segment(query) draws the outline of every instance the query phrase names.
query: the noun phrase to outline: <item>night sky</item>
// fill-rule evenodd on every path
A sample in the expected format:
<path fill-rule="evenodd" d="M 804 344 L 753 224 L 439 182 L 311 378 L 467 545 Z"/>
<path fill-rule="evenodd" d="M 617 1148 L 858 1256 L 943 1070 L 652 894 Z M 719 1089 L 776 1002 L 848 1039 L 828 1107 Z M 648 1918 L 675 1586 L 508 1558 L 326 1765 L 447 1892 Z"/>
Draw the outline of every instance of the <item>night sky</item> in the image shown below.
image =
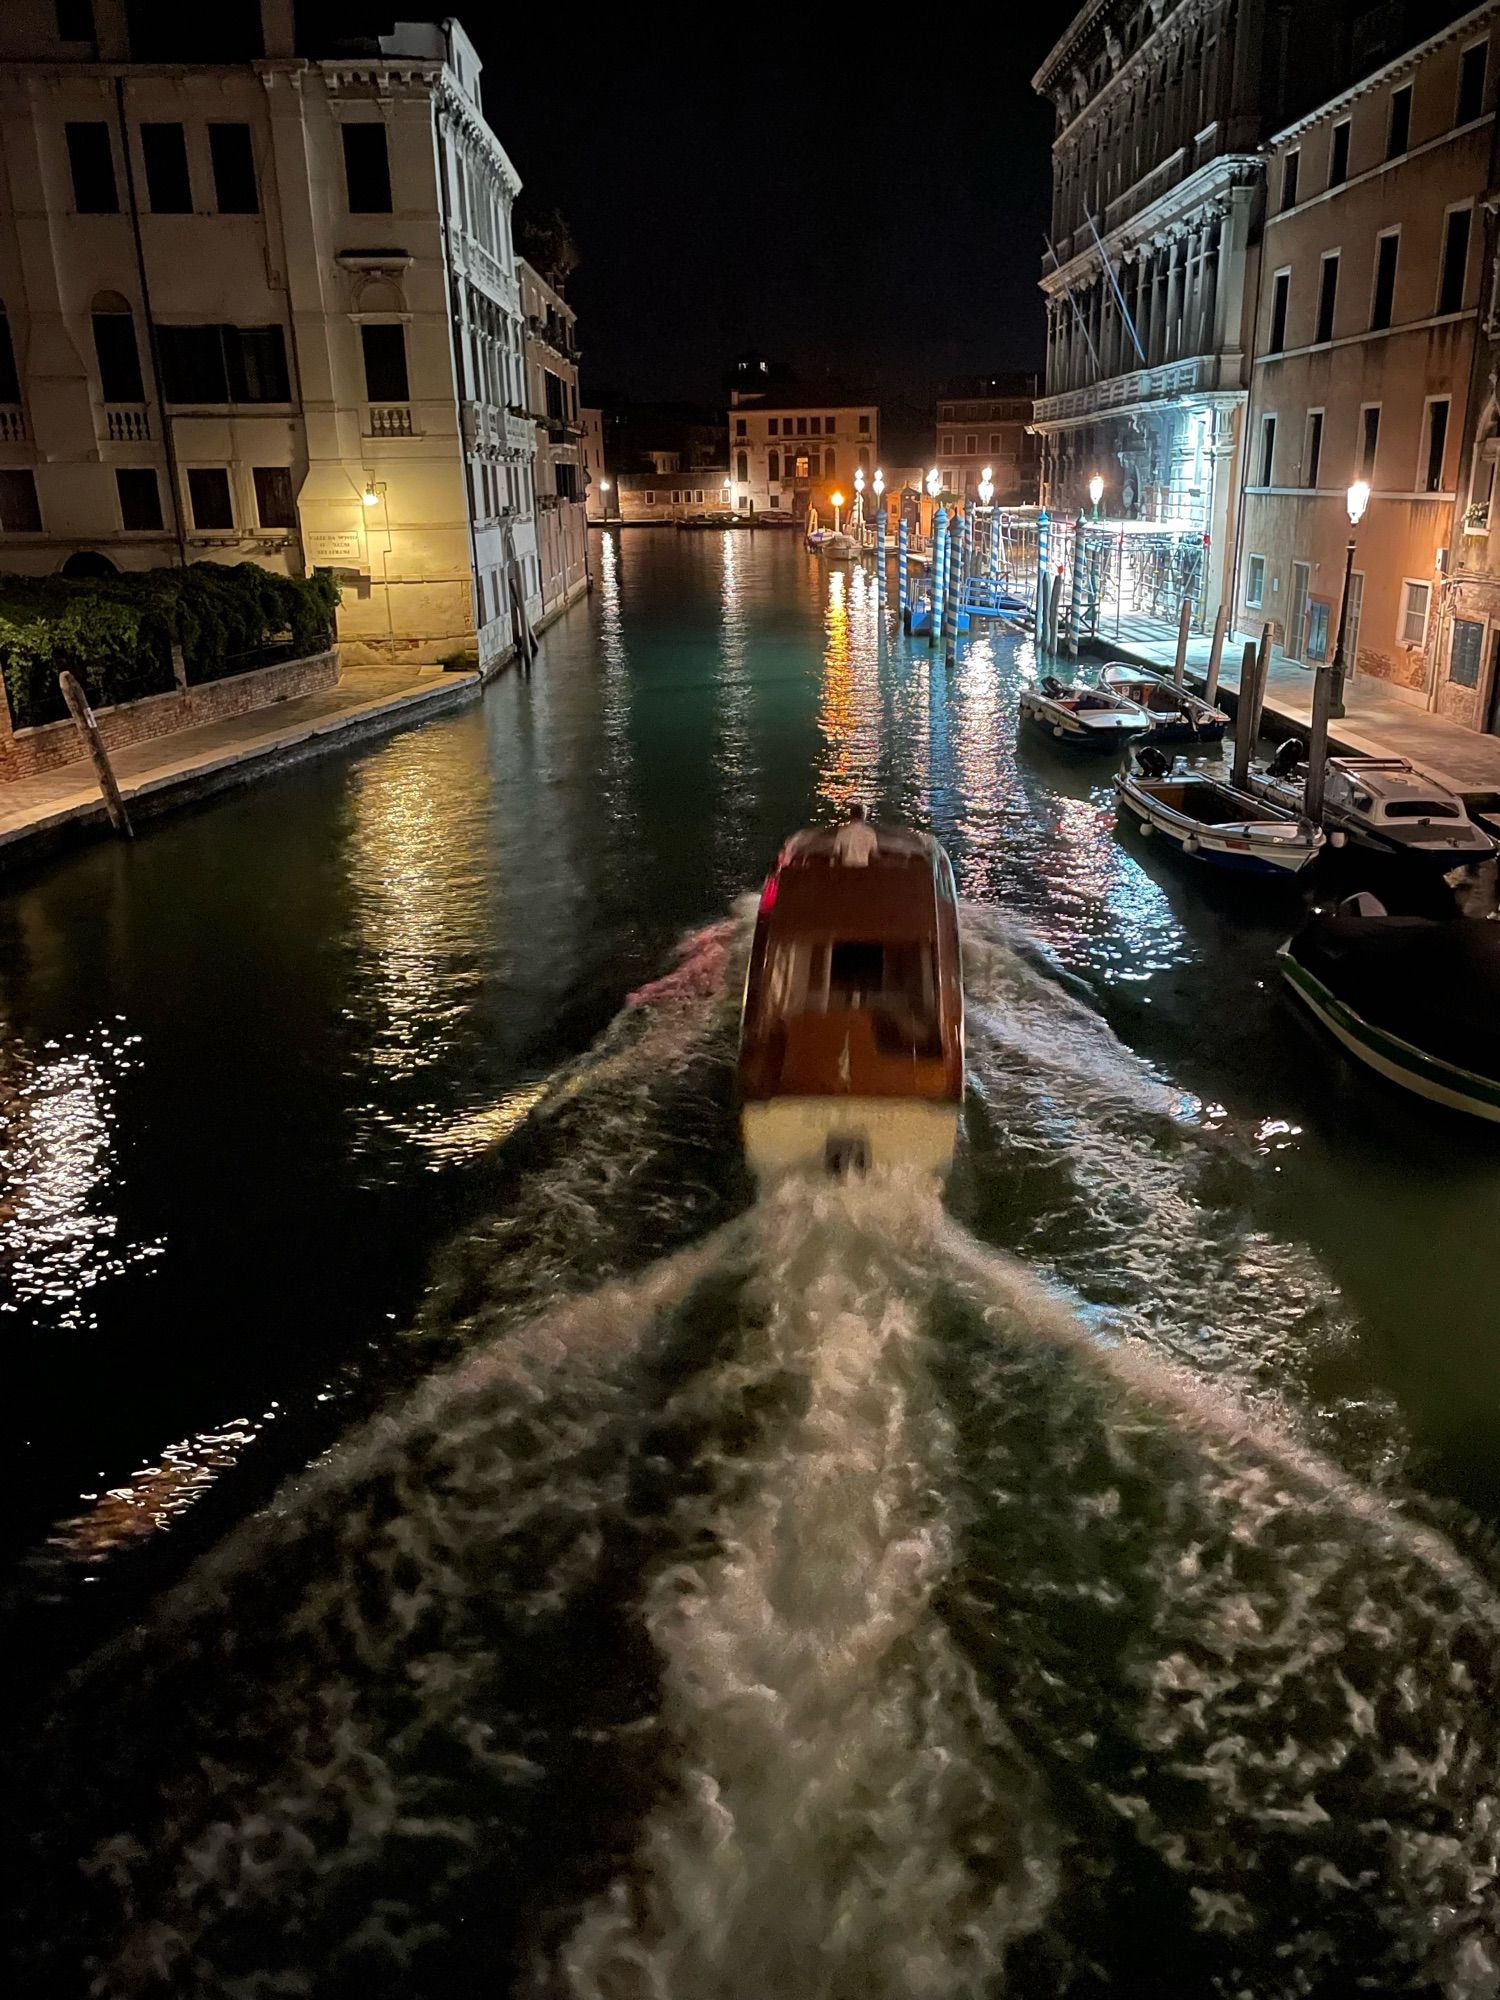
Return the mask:
<path fill-rule="evenodd" d="M 1075 8 L 1039 8 L 1030 27 L 1015 12 L 908 16 L 899 32 L 873 25 L 898 18 L 872 7 L 836 15 L 805 10 L 532 10 L 458 14 L 481 51 L 486 111 L 525 183 L 517 215 L 558 205 L 571 223 L 583 259 L 568 291 L 579 312 L 585 393 L 718 400 L 720 377 L 734 354 L 755 348 L 804 372 L 871 384 L 881 396 L 927 398 L 942 377 L 1041 366 L 1044 317 L 1037 285 L 1050 193 L 1051 108 L 1031 92 L 1030 77 Z"/>

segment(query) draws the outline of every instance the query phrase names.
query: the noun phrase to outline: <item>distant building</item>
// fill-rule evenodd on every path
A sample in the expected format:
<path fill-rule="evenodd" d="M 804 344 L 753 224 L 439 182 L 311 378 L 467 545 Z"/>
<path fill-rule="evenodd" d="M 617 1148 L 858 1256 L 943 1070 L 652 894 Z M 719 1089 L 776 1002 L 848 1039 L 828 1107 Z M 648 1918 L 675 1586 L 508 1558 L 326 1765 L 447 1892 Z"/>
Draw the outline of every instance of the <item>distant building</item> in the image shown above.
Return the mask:
<path fill-rule="evenodd" d="M 1272 621 L 1283 656 L 1312 666 L 1333 659 L 1349 530 L 1345 490 L 1358 477 L 1372 488 L 1352 571 L 1345 655 L 1350 668 L 1385 681 L 1404 698 L 1476 726 L 1500 727 L 1495 688 L 1496 609 L 1490 568 L 1489 509 L 1494 460 L 1494 401 L 1487 354 L 1478 371 L 1477 410 L 1469 410 L 1480 309 L 1492 329 L 1492 301 L 1481 293 L 1492 160 L 1500 4 L 1479 6 L 1277 132 L 1270 143 L 1238 582 L 1238 622 Z"/>
<path fill-rule="evenodd" d="M 517 265 L 524 333 L 529 414 L 537 426 L 536 490 L 538 548 L 544 616 L 572 602 L 588 589 L 585 499 L 584 431 L 578 399 L 578 351 L 575 313 L 562 296 L 522 258 Z"/>
<path fill-rule="evenodd" d="M 299 45 L 291 0 L 185 12 L 112 0 L 65 6 L 15 0 L 0 15 L 0 137 L 7 175 L 0 248 L 0 566 L 25 572 L 249 559 L 291 574 L 326 565 L 343 585 L 338 631 L 346 659 L 428 658 L 468 648 L 492 662 L 514 644 L 518 593 L 534 620 L 543 608 L 534 523 L 534 426 L 525 416 L 521 313 L 510 225 L 518 176 L 481 110 L 478 59 L 460 25 L 402 24 L 393 34 L 329 49 Z"/>
<path fill-rule="evenodd" d="M 581 449 L 585 479 L 585 497 L 588 518 L 591 522 L 604 520 L 611 512 L 612 482 L 606 469 L 603 411 L 595 407 L 584 407 L 579 410 L 582 427 Z"/>
<path fill-rule="evenodd" d="M 997 504 L 1034 505 L 1039 493 L 1041 453 L 1039 437 L 1031 430 L 1037 387 L 1036 376 L 1011 374 L 949 385 L 938 400 L 934 461 L 940 468 L 945 489 L 970 499 L 976 494 L 986 466 L 990 469 Z"/>
<path fill-rule="evenodd" d="M 612 487 L 612 517 L 627 523 L 667 525 L 687 516 L 714 513 L 734 513 L 727 470 L 722 466 L 715 467 L 620 474 Z"/>
<path fill-rule="evenodd" d="M 728 418 L 729 469 L 735 504 L 740 511 L 786 510 L 802 515 L 813 505 L 824 515 L 832 511 L 834 491 L 852 501 L 854 472 L 860 467 L 871 477 L 878 461 L 879 413 L 873 402 L 846 399 L 826 389 L 783 386 L 762 392 L 731 390 Z"/>

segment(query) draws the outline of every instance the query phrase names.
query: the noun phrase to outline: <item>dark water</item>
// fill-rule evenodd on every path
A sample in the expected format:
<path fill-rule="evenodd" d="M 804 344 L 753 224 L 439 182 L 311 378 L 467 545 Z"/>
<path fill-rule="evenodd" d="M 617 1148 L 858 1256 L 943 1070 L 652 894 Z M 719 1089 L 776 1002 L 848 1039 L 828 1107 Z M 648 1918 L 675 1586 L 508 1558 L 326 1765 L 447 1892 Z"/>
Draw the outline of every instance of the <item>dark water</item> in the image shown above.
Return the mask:
<path fill-rule="evenodd" d="M 1500 1151 L 1348 1068 L 1281 999 L 1270 960 L 1296 902 L 1211 892 L 1115 833 L 1105 772 L 1016 739 L 1013 697 L 1029 645 L 977 640 L 951 673 L 883 633 L 868 580 L 807 558 L 794 538 L 639 535 L 595 546 L 600 589 L 484 707 L 60 864 L 13 888 L 0 908 L 0 1086 L 8 1174 L 0 1220 L 18 1384 L 12 1614 L 32 1667 L 25 1727 L 51 1726 L 20 1824 L 38 1837 L 18 1864 L 28 1990 L 263 1994 L 908 1995 L 1138 1991 L 1269 1994 L 1400 1990 L 1496 1994 L 1500 1616 L 1483 1522 L 1500 1520 Z M 859 799 L 942 835 L 964 895 L 971 1079 L 965 1148 L 946 1206 L 897 1183 L 750 1199 L 726 1096 L 751 888 L 786 830 Z M 79 1682 L 51 1685 L 61 1663 L 118 1630 Z M 322 1457 L 245 1526 L 283 1474 Z"/>

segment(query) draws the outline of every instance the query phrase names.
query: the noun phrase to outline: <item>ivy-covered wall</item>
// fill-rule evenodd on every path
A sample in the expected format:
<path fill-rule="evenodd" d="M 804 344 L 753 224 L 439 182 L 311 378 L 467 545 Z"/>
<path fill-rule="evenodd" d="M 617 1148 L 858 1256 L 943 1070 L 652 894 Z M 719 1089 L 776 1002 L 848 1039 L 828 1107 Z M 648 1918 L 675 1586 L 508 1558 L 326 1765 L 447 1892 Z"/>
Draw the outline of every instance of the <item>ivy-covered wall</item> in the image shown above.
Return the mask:
<path fill-rule="evenodd" d="M 248 563 L 232 566 L 198 563 L 84 581 L 0 574 L 0 667 L 15 729 L 57 721 L 67 712 L 58 689 L 58 674 L 71 669 L 96 709 L 168 691 L 173 687 L 172 645 L 179 645 L 189 686 L 264 666 L 276 657 L 293 658 L 322 651 L 331 645 L 338 591 L 327 571 L 299 581 Z"/>

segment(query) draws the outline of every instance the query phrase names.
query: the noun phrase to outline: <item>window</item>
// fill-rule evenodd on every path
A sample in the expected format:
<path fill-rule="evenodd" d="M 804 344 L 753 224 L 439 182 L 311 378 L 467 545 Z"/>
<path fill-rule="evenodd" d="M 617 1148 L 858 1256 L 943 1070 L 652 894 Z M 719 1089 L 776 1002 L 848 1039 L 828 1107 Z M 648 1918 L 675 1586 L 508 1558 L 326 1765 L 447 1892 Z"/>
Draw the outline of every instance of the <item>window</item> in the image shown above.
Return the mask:
<path fill-rule="evenodd" d="M 1308 412 L 1305 444 L 1303 484 L 1309 488 L 1316 488 L 1319 480 L 1323 434 L 1324 412 L 1320 409 Z"/>
<path fill-rule="evenodd" d="M 805 417 L 798 417 L 796 420 L 796 434 L 804 437 L 807 433 L 807 421 Z"/>
<path fill-rule="evenodd" d="M 161 325 L 156 328 L 165 399 L 173 403 L 284 403 L 291 400 L 283 332 L 279 326 L 259 327 Z"/>
<path fill-rule="evenodd" d="M 112 312 L 96 312 L 91 315 L 93 336 L 102 394 L 106 403 L 139 403 L 144 401 L 144 391 L 132 316 L 128 313 Z"/>
<path fill-rule="evenodd" d="M 868 445 L 859 445 L 857 455 L 858 467 L 868 473 L 870 469 L 870 453 Z"/>
<path fill-rule="evenodd" d="M 809 459 L 805 454 L 801 454 L 796 457 L 794 478 L 799 481 L 806 481 L 810 475 Z"/>
<path fill-rule="evenodd" d="M 0 404 L 19 404 L 21 399 L 13 345 L 7 314 L 0 308 Z"/>
<path fill-rule="evenodd" d="M 41 533 L 43 528 L 33 473 L 28 470 L 0 470 L 0 533 Z"/>
<path fill-rule="evenodd" d="M 737 438 L 744 438 L 747 434 L 747 423 L 745 418 L 737 418 L 735 422 L 735 434 Z"/>
<path fill-rule="evenodd" d="M 234 525 L 228 472 L 226 468 L 190 468 L 186 474 L 193 527 L 199 530 L 211 532 L 232 531 Z"/>
<path fill-rule="evenodd" d="M 954 448 L 952 435 L 945 435 L 940 439 L 939 450 L 939 456 L 945 456 L 952 454 Z"/>
<path fill-rule="evenodd" d="M 835 454 L 832 449 L 825 449 L 823 456 L 824 462 L 824 477 L 831 480 L 836 474 L 836 463 Z"/>
<path fill-rule="evenodd" d="M 162 530 L 163 520 L 157 474 L 153 468 L 121 468 L 115 473 L 122 527 L 126 532 L 152 532 Z"/>
<path fill-rule="evenodd" d="M 1397 637 L 1398 643 L 1404 647 L 1421 648 L 1425 643 L 1426 627 L 1431 586 L 1425 581 L 1408 579 L 1403 581 L 1400 620 Z"/>
<path fill-rule="evenodd" d="M 247 123 L 211 123 L 207 126 L 217 210 L 230 214 L 254 214 L 260 212 L 251 131 Z"/>
<path fill-rule="evenodd" d="M 1282 352 L 1285 346 L 1286 326 L 1289 296 L 1290 270 L 1283 270 L 1276 273 L 1273 280 L 1270 323 L 1268 339 L 1268 352 L 1274 354 Z"/>
<path fill-rule="evenodd" d="M 184 127 L 179 123 L 143 123 L 139 129 L 148 203 L 153 213 L 188 213 L 192 211 L 192 194 Z"/>
<path fill-rule="evenodd" d="M 367 400 L 371 403 L 404 402 L 409 399 L 409 389 L 404 328 L 400 323 L 364 324 L 361 329 Z"/>
<path fill-rule="evenodd" d="M 991 453 L 998 453 L 1001 447 L 1001 435 L 997 432 L 990 432 L 988 439 L 988 448 Z"/>
<path fill-rule="evenodd" d="M 1306 658 L 1313 662 L 1325 662 L 1328 658 L 1328 647 L 1330 608 L 1328 600 L 1314 597 L 1310 599 L 1307 612 L 1307 627 Z"/>
<path fill-rule="evenodd" d="M 1328 183 L 1330 187 L 1340 185 L 1347 179 L 1348 173 L 1350 134 L 1350 121 L 1346 119 L 1334 125 L 1331 133 Z"/>
<path fill-rule="evenodd" d="M 352 214 L 389 214 L 393 208 L 386 134 L 383 124 L 371 122 L 344 123 L 341 128 L 348 207 Z"/>
<path fill-rule="evenodd" d="M 1273 483 L 1274 455 L 1276 428 L 1276 416 L 1265 414 L 1262 418 L 1259 475 L 1259 484 L 1268 487 Z"/>
<path fill-rule="evenodd" d="M 1404 155 L 1409 147 L 1413 89 L 1410 83 L 1391 91 L 1389 106 L 1386 158 L 1392 160 Z"/>
<path fill-rule="evenodd" d="M 284 466 L 254 467 L 253 478 L 258 523 L 262 529 L 293 529 L 297 525 L 290 468 Z"/>
<path fill-rule="evenodd" d="M 1296 205 L 1300 162 L 1300 148 L 1293 148 L 1285 157 L 1283 164 L 1280 207 L 1282 212 Z"/>
<path fill-rule="evenodd" d="M 65 127 L 75 207 L 79 213 L 118 213 L 118 202 L 113 159 L 108 126 L 102 122 L 68 122 Z"/>
<path fill-rule="evenodd" d="M 1265 570 L 1265 562 L 1262 555 L 1250 554 L 1247 561 L 1245 592 L 1245 601 L 1247 608 L 1256 609 L 1261 608 L 1263 601 Z"/>
<path fill-rule="evenodd" d="M 644 496 L 646 505 L 655 505 L 657 496 L 654 491 L 648 490 Z"/>
<path fill-rule="evenodd" d="M 1317 316 L 1314 339 L 1316 343 L 1325 343 L 1333 339 L 1340 259 L 1338 251 L 1324 254 L 1321 263 Z"/>
<path fill-rule="evenodd" d="M 736 475 L 738 482 L 742 485 L 748 482 L 748 457 L 746 452 L 741 451 L 737 453 L 736 464 Z"/>
<path fill-rule="evenodd" d="M 1399 242 L 1399 230 L 1391 230 L 1377 238 L 1376 264 L 1370 325 L 1375 330 L 1390 327 L 1392 320 Z"/>
<path fill-rule="evenodd" d="M 861 435 L 868 435 L 870 431 L 870 417 L 868 413 L 862 413 L 858 419 L 858 430 Z"/>
<path fill-rule="evenodd" d="M 1447 431 L 1450 409 L 1450 398 L 1430 398 L 1425 405 L 1424 445 L 1420 470 L 1420 490 L 1431 494 L 1442 490 Z"/>
<path fill-rule="evenodd" d="M 812 416 L 809 420 L 809 435 L 820 435 L 822 426 L 821 419 L 819 416 Z"/>
<path fill-rule="evenodd" d="M 1450 682 L 1469 687 L 1478 687 L 1483 631 L 1483 622 L 1455 617 L 1450 644 L 1449 675 Z M 1428 811 L 1428 802 L 1422 801 L 1422 810 Z"/>
<path fill-rule="evenodd" d="M 773 437 L 778 435 L 778 419 L 774 417 L 768 418 L 768 435 Z"/>
<path fill-rule="evenodd" d="M 92 42 L 96 37 L 92 0 L 57 0 L 56 13 L 58 39 L 67 42 Z"/>
<path fill-rule="evenodd" d="M 1440 314 L 1456 313 L 1463 310 L 1471 220 L 1471 208 L 1464 207 L 1449 211 L 1446 220 L 1441 274 L 1437 309 Z"/>
<path fill-rule="evenodd" d="M 780 474 L 780 454 L 778 450 L 773 449 L 768 452 L 768 481 L 772 483 L 779 482 Z"/>
<path fill-rule="evenodd" d="M 966 456 L 972 456 L 978 451 L 977 436 L 973 434 L 966 434 L 964 449 Z"/>
<path fill-rule="evenodd" d="M 1460 62 L 1456 123 L 1467 123 L 1481 116 L 1486 78 L 1487 44 L 1482 41 L 1464 50 Z"/>
<path fill-rule="evenodd" d="M 1283 644 L 1284 655 L 1289 659 L 1301 660 L 1304 656 L 1311 569 L 1310 562 L 1294 561 L 1292 565 L 1292 586 Z"/>
<path fill-rule="evenodd" d="M 1373 486 L 1378 444 L 1381 411 L 1379 405 L 1368 405 L 1361 408 L 1361 444 L 1359 462 L 1359 476 Z"/>

